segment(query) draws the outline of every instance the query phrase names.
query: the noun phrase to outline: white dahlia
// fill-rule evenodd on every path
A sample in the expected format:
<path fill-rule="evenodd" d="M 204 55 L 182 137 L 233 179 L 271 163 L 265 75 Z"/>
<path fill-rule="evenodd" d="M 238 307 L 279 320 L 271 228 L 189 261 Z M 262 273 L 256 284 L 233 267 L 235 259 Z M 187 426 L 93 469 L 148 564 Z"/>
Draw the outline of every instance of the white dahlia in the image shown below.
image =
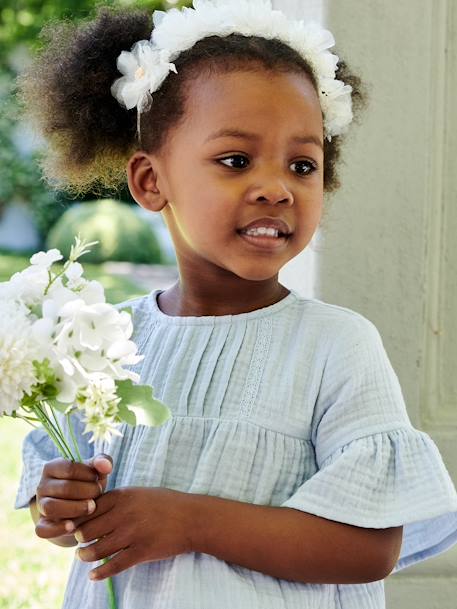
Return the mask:
<path fill-rule="evenodd" d="M 30 395 L 32 386 L 37 383 L 33 361 L 38 358 L 37 348 L 31 332 L 31 322 L 27 317 L 25 311 L 14 302 L 0 301 L 0 415 L 6 414 L 11 415 L 13 411 L 18 409 L 25 393 Z"/>

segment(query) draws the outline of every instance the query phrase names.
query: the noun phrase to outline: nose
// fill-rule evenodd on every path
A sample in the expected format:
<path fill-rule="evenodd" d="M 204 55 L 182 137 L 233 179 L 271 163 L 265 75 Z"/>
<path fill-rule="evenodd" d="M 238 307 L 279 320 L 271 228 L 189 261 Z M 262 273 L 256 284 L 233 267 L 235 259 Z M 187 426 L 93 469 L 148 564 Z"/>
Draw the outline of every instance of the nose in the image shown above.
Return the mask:
<path fill-rule="evenodd" d="M 275 205 L 278 203 L 288 204 L 289 206 L 293 204 L 294 200 L 293 194 L 282 180 L 274 178 L 270 175 L 263 180 L 261 185 L 259 185 L 252 189 L 250 199 L 254 202 L 267 202 Z"/>

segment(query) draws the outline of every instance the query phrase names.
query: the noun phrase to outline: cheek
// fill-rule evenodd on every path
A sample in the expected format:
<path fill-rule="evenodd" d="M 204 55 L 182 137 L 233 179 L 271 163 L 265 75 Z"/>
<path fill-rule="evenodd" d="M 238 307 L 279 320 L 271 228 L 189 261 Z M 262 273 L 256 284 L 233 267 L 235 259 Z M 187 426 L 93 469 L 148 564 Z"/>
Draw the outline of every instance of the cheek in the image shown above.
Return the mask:
<path fill-rule="evenodd" d="M 207 248 L 213 251 L 218 245 L 222 246 L 235 237 L 236 237 L 237 218 L 227 211 L 228 207 L 222 205 L 220 209 L 206 194 L 201 200 L 189 207 L 190 211 L 182 218 L 181 229 L 190 243 L 203 249 Z"/>
<path fill-rule="evenodd" d="M 224 193 L 207 191 L 202 194 L 198 202 L 192 209 L 188 216 L 188 221 L 192 223 L 199 235 L 207 236 L 209 241 L 214 241 L 214 239 L 225 239 L 234 235 L 237 227 L 240 221 L 239 214 L 235 208 L 233 201 L 228 200 L 226 194 L 224 199 L 223 197 Z"/>
<path fill-rule="evenodd" d="M 297 214 L 296 220 L 297 220 L 295 235 L 301 238 L 305 238 L 310 239 L 319 226 L 323 211 L 323 207 L 322 202 L 313 202 L 309 201 L 308 204 L 303 207 L 301 213 Z"/>

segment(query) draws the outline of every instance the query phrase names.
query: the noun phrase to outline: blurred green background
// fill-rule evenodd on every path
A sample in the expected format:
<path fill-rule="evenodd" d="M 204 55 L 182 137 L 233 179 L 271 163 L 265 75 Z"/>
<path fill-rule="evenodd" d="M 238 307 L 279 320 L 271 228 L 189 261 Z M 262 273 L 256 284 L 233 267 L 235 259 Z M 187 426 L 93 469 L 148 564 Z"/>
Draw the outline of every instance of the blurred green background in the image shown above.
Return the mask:
<path fill-rule="evenodd" d="M 83 200 L 72 201 L 63 193 L 49 191 L 43 182 L 37 162 L 43 145 L 21 118 L 20 108 L 15 97 L 15 79 L 28 64 L 39 43 L 39 33 L 42 25 L 50 20 L 65 18 L 80 20 L 92 16 L 98 6 L 129 6 L 161 10 L 176 6 L 191 5 L 190 1 L 168 2 L 164 0 L 123 0 L 100 2 L 88 0 L 2 0 L 0 7 L 0 281 L 7 281 L 13 273 L 28 266 L 31 254 L 46 247 L 50 233 L 60 246 L 65 236 L 84 226 L 101 241 L 99 252 L 102 256 L 87 263 L 82 259 L 86 277 L 99 280 L 105 287 L 108 302 L 116 303 L 146 293 L 154 287 L 163 287 L 153 281 L 170 282 L 177 274 L 173 247 L 160 214 L 146 214 L 133 201 L 126 186 L 120 193 L 106 193 L 106 197 L 115 199 L 116 213 L 123 220 L 128 219 L 128 239 L 125 231 L 109 243 L 103 236 L 107 229 L 106 204 L 95 204 L 90 193 Z M 28 509 L 17 510 L 13 508 L 22 466 L 21 447 L 24 436 L 31 428 L 24 421 L 2 417 L 0 421 L 0 494 L 0 609 L 56 609 L 61 606 L 67 577 L 75 548 L 61 548 L 37 537 Z M 108 228 L 112 235 L 113 224 Z"/>

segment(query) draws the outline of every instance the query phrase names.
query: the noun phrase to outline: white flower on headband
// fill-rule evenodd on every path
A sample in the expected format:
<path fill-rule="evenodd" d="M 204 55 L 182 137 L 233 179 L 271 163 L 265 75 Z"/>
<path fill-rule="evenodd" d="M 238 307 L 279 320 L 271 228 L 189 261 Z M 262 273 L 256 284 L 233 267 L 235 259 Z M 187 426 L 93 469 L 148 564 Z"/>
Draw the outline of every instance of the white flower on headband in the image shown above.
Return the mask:
<path fill-rule="evenodd" d="M 215 35 L 223 37 L 236 33 L 247 36 L 257 36 L 269 39 L 279 39 L 298 52 L 310 65 L 317 80 L 319 97 L 323 114 L 325 135 L 329 141 L 336 135 L 344 133 L 353 119 L 352 108 L 352 87 L 335 78 L 339 58 L 327 50 L 336 44 L 333 35 L 316 23 L 288 19 L 281 11 L 272 9 L 271 0 L 194 0 L 192 8 L 173 8 L 167 11 L 153 11 L 154 26 L 150 41 L 141 41 L 133 46 L 131 53 L 123 51 L 118 58 L 118 68 L 124 76 L 114 82 L 111 91 L 118 101 L 129 109 L 136 106 L 140 114 L 147 106 L 150 95 L 160 87 L 170 70 L 177 71 L 173 61 L 184 51 L 192 47 L 201 39 Z"/>
<path fill-rule="evenodd" d="M 147 108 L 149 97 L 148 93 L 151 93 L 159 88 L 171 70 L 177 73 L 175 65 L 169 62 L 169 52 L 164 49 L 155 49 L 148 40 L 142 40 L 134 44 L 131 52 L 122 51 L 117 60 L 117 68 L 124 76 L 114 82 L 111 88 L 111 93 L 128 109 L 138 106 L 139 113 Z"/>
<path fill-rule="evenodd" d="M 333 79 L 323 79 L 321 82 L 322 90 L 320 97 L 322 110 L 325 117 L 326 132 L 335 135 L 340 134 L 342 127 L 350 124 L 353 118 L 351 94 L 353 88 L 349 85 L 346 85 L 341 81 Z"/>

